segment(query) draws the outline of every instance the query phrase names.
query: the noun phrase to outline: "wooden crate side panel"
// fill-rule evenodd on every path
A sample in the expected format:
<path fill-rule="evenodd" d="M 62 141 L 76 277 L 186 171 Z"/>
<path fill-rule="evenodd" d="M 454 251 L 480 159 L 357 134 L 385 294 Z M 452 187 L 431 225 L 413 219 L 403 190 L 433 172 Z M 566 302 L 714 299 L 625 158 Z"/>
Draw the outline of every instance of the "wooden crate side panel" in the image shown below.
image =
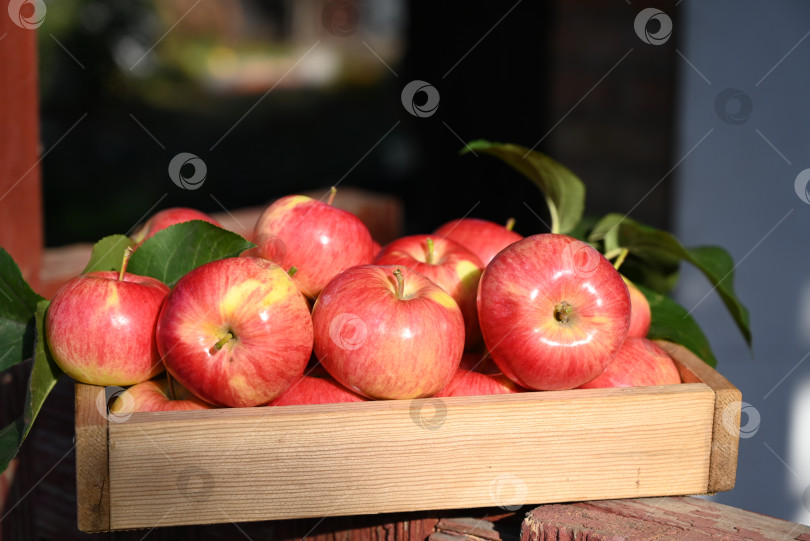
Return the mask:
<path fill-rule="evenodd" d="M 678 364 L 682 379 L 685 383 L 702 382 L 711 387 L 715 394 L 714 416 L 708 492 L 730 491 L 735 485 L 739 443 L 740 416 L 742 400 L 741 392 L 724 377 L 682 346 L 665 342 L 658 342 Z"/>
<path fill-rule="evenodd" d="M 279 408 L 260 408 L 132 415 L 127 422 L 109 424 L 110 525 L 112 529 L 456 508 L 500 506 L 508 510 L 523 504 L 609 498 L 701 493 L 707 490 L 714 401 L 713 391 L 701 383 L 665 387 L 534 393 L 497 397 L 471 397 Z"/>

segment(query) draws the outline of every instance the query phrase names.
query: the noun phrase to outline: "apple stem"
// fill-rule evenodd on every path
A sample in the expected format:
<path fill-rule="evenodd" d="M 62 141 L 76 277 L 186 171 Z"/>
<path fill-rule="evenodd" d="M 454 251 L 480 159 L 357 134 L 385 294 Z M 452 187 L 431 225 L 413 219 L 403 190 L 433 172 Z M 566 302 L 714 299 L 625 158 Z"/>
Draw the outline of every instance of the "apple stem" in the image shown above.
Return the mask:
<path fill-rule="evenodd" d="M 169 372 L 167 370 L 166 374 L 168 386 L 169 394 L 171 400 L 177 400 L 174 386 L 173 379 Z"/>
<path fill-rule="evenodd" d="M 293 266 L 291 266 L 287 273 L 290 277 L 292 277 L 296 274 L 298 270 L 297 267 Z"/>
<path fill-rule="evenodd" d="M 129 259 L 133 252 L 132 246 L 126 246 L 123 256 L 122 263 L 118 278 L 118 282 L 123 281 L 123 279 Z"/>
<path fill-rule="evenodd" d="M 630 251 L 626 248 L 621 248 L 617 258 L 614 263 L 614 267 L 616 270 L 620 270 L 619 269 L 625 260 L 629 252 Z"/>
<path fill-rule="evenodd" d="M 233 333 L 229 332 L 213 346 L 209 349 L 209 354 L 213 355 L 220 351 L 224 345 L 228 343 L 233 337 Z"/>
<path fill-rule="evenodd" d="M 433 264 L 434 248 L 434 242 L 432 238 L 426 238 L 427 249 L 426 262 L 428 264 Z"/>
<path fill-rule="evenodd" d="M 397 268 L 393 273 L 396 279 L 397 283 L 397 287 L 396 294 L 399 299 L 403 299 L 404 295 L 404 278 L 401 269 Z"/>
<path fill-rule="evenodd" d="M 327 204 L 331 206 L 335 197 L 337 190 L 338 189 L 334 186 L 330 187 L 330 192 Z"/>
<path fill-rule="evenodd" d="M 554 318 L 559 322 L 564 323 L 568 323 L 570 319 L 570 315 L 573 310 L 572 306 L 566 301 L 563 302 L 555 306 L 554 313 Z"/>
<path fill-rule="evenodd" d="M 509 217 L 505 225 L 505 227 L 508 231 L 512 231 L 514 227 L 516 221 L 514 217 Z"/>

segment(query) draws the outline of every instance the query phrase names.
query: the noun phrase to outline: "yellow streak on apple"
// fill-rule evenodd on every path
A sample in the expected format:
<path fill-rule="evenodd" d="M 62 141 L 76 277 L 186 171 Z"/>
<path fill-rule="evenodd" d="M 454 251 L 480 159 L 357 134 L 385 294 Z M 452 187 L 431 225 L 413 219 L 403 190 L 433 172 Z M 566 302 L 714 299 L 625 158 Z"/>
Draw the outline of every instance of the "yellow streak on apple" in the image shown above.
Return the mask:
<path fill-rule="evenodd" d="M 443 291 L 435 291 L 429 294 L 429 298 L 433 300 L 443 306 L 447 308 L 451 309 L 458 306 L 456 302 L 452 298 L 450 295 Z"/>
<path fill-rule="evenodd" d="M 480 269 L 476 265 L 469 261 L 459 261 L 456 265 L 456 273 L 460 276 L 465 288 L 471 288 L 477 285 L 480 274 Z"/>
<path fill-rule="evenodd" d="M 115 284 L 110 284 L 113 286 L 108 288 L 109 294 L 106 300 L 105 304 L 107 308 L 111 308 L 116 307 L 120 303 L 119 294 Z"/>
<path fill-rule="evenodd" d="M 267 286 L 259 281 L 253 280 L 247 280 L 244 282 L 230 287 L 220 303 L 221 314 L 234 314 L 241 308 L 249 304 L 255 306 L 268 307 L 290 296 L 290 290 L 294 284 L 286 284 L 282 281 L 276 281 L 273 286 L 265 295 L 258 299 L 253 298 L 267 290 Z"/>

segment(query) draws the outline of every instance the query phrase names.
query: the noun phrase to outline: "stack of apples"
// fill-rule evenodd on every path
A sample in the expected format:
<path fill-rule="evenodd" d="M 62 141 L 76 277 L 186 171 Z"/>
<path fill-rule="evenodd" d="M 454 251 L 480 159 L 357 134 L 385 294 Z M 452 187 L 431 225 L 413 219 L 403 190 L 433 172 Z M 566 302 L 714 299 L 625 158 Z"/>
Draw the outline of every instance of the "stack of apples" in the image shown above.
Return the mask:
<path fill-rule="evenodd" d="M 121 272 L 93 272 L 76 277 L 63 286 L 51 302 L 46 317 L 47 344 L 56 362 L 69 376 L 85 384 L 128 387 L 128 402 L 135 411 L 302 404 L 394 399 L 681 383 L 677 368 L 665 352 L 646 337 L 650 323 L 650 308 L 643 294 L 591 245 L 562 234 L 540 234 L 524 238 L 506 226 L 474 218 L 455 219 L 430 234 L 406 236 L 380 248 L 357 216 L 321 201 L 293 194 L 273 202 L 261 215 L 254 230 L 255 247 L 235 257 L 211 261 L 185 274 L 171 289 L 160 281 L 126 272 L 126 256 Z M 188 209 L 170 209 L 154 215 L 132 241 L 135 248 L 155 232 L 179 222 L 200 219 L 215 223 L 207 215 Z"/>

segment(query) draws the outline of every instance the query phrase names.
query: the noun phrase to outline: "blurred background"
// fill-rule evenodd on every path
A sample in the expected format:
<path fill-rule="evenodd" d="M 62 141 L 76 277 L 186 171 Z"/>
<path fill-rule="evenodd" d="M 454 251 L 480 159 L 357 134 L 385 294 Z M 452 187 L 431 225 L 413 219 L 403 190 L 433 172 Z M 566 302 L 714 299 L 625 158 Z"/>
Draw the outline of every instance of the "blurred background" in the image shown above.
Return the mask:
<path fill-rule="evenodd" d="M 810 341 L 810 257 L 805 239 L 810 226 L 810 204 L 802 171 L 810 166 L 810 105 L 806 100 L 810 55 L 810 5 L 798 0 L 770 3 L 730 0 L 653 2 L 564 0 L 505 3 L 303 0 L 189 0 L 145 1 L 60 0 L 49 2 L 38 35 L 40 112 L 45 245 L 51 247 L 94 241 L 104 235 L 129 232 L 149 213 L 171 206 L 192 206 L 208 212 L 234 212 L 291 193 L 338 185 L 394 196 L 404 203 L 403 233 L 426 233 L 452 218 L 468 215 L 504 222 L 513 216 L 522 235 L 547 231 L 545 204 L 531 183 L 489 156 L 458 155 L 465 142 L 480 138 L 524 145 L 548 153 L 580 175 L 588 189 L 587 210 L 597 216 L 613 210 L 675 233 L 688 245 L 719 244 L 733 253 L 738 294 L 750 310 L 755 345 L 751 354 L 704 277 L 685 267 L 676 296 L 705 329 L 719 361 L 719 370 L 742 390 L 745 403 L 736 488 L 715 499 L 742 508 L 810 525 Z M 34 537 L 60 539 L 59 520 L 75 525 L 75 492 L 70 485 L 74 458 L 47 436 L 47 423 L 27 445 L 42 458 L 30 477 L 37 479 L 63 459 L 16 513 L 51 513 Z M 204 162 L 205 181 L 190 191 L 172 182 L 168 164 L 180 152 L 192 153 Z M 42 418 L 59 419 L 52 402 Z M 190 178 L 199 171 L 187 164 L 182 175 Z M 413 80 L 420 91 L 403 92 Z"/>

